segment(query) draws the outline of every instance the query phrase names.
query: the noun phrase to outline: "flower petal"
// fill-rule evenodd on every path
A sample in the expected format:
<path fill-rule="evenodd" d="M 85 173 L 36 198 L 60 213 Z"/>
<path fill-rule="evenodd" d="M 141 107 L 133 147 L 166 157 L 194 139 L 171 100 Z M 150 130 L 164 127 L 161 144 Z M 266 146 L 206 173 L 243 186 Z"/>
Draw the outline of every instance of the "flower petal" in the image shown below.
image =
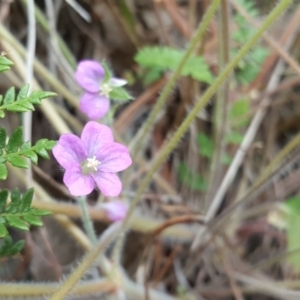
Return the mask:
<path fill-rule="evenodd" d="M 91 60 L 84 60 L 79 63 L 75 74 L 75 78 L 79 85 L 84 89 L 90 92 L 95 93 L 99 92 L 101 83 L 104 78 L 105 72 L 104 68 L 98 62 Z"/>
<path fill-rule="evenodd" d="M 128 167 L 132 164 L 132 161 L 128 151 L 127 147 L 118 143 L 109 143 L 111 144 L 106 144 L 101 147 L 96 155 L 97 160 L 101 162 L 99 169 L 102 172 L 117 172 L 122 171 Z"/>
<path fill-rule="evenodd" d="M 123 86 L 127 84 L 127 81 L 123 79 L 115 78 L 111 78 L 109 82 L 109 85 L 113 87 L 119 87 Z"/>
<path fill-rule="evenodd" d="M 112 201 L 101 204 L 100 207 L 104 210 L 107 215 L 108 219 L 112 221 L 119 221 L 124 219 L 127 213 L 128 208 L 126 204 L 122 201 L 116 200 L 117 201 Z"/>
<path fill-rule="evenodd" d="M 84 196 L 89 194 L 93 191 L 94 187 L 94 179 L 89 175 L 83 175 L 80 166 L 73 166 L 72 168 L 66 169 L 63 180 L 65 184 L 68 188 L 70 192 L 73 196 Z"/>
<path fill-rule="evenodd" d="M 114 141 L 113 135 L 111 130 L 108 126 L 100 124 L 94 121 L 89 121 L 85 126 L 82 132 L 81 137 L 82 142 L 87 152 L 88 158 L 92 158 L 94 156 L 98 153 L 100 148 L 105 144 L 113 143 Z"/>
<path fill-rule="evenodd" d="M 115 197 L 119 195 L 122 189 L 122 184 L 120 180 L 116 174 L 111 173 L 107 173 L 99 171 L 90 175 L 93 176 L 93 177 L 98 187 L 105 196 L 110 197 Z"/>
<path fill-rule="evenodd" d="M 105 115 L 109 109 L 110 105 L 109 100 L 106 96 L 101 96 L 97 94 L 93 93 L 86 92 L 82 97 L 80 101 L 80 110 L 87 115 L 90 119 L 95 120 L 102 118 Z"/>
<path fill-rule="evenodd" d="M 87 154 L 84 149 L 83 144 L 79 137 L 76 136 L 72 134 L 63 134 L 60 138 L 56 145 L 54 147 L 52 151 L 54 156 L 59 163 L 63 168 L 67 169 L 75 165 L 79 165 L 87 158 Z"/>

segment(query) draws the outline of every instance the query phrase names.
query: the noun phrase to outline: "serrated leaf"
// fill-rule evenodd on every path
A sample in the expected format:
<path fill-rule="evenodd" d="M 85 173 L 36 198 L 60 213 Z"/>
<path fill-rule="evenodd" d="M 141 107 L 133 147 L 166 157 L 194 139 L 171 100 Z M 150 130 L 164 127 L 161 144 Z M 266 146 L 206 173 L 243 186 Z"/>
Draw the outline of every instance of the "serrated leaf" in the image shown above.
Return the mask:
<path fill-rule="evenodd" d="M 203 157 L 211 158 L 213 153 L 213 149 L 214 147 L 212 139 L 206 135 L 202 133 L 199 133 L 197 137 L 197 142 L 199 147 L 199 151 Z"/>
<path fill-rule="evenodd" d="M 26 160 L 18 155 L 11 155 L 7 157 L 7 160 L 14 166 L 20 168 L 25 168 L 25 169 L 29 168 L 29 166 Z"/>
<path fill-rule="evenodd" d="M 7 216 L 6 219 L 8 223 L 10 226 L 21 230 L 28 231 L 29 229 L 29 225 L 20 219 L 19 217 L 15 216 Z"/>
<path fill-rule="evenodd" d="M 49 156 L 46 150 L 44 149 L 46 148 L 40 148 L 35 151 L 42 157 L 46 159 L 49 159 Z"/>
<path fill-rule="evenodd" d="M 35 164 L 39 163 L 38 162 L 38 157 L 36 153 L 34 151 L 30 150 L 27 150 L 23 152 L 23 155 L 28 158 Z"/>
<path fill-rule="evenodd" d="M 11 67 L 7 66 L 0 65 L 0 73 L 6 71 L 10 69 L 10 68 Z"/>
<path fill-rule="evenodd" d="M 45 148 L 45 146 L 48 141 L 48 139 L 40 139 L 40 141 L 39 139 L 35 145 L 36 146 L 41 148 Z"/>
<path fill-rule="evenodd" d="M 45 91 L 34 91 L 29 97 L 29 99 L 38 97 L 39 99 L 43 99 L 57 96 L 57 94 L 53 92 Z"/>
<path fill-rule="evenodd" d="M 7 200 L 8 196 L 8 190 L 4 189 L 5 190 L 1 190 L 0 193 L 0 213 L 2 208 L 3 209 L 6 205 Z"/>
<path fill-rule="evenodd" d="M 12 191 L 11 196 L 12 204 L 15 206 L 20 204 L 21 196 L 20 190 L 17 188 L 16 188 Z"/>
<path fill-rule="evenodd" d="M 1 223 L 0 224 L 0 238 L 2 238 L 8 235 L 8 232 L 5 224 Z"/>
<path fill-rule="evenodd" d="M 10 104 L 14 102 L 15 100 L 15 89 L 16 88 L 13 87 L 9 88 L 5 95 L 3 102 L 4 105 Z"/>
<path fill-rule="evenodd" d="M 24 214 L 23 219 L 31 225 L 38 226 L 43 226 L 43 224 L 41 220 L 38 216 L 30 215 L 25 215 Z"/>
<path fill-rule="evenodd" d="M 33 215 L 38 216 L 43 216 L 52 215 L 52 212 L 47 210 L 35 209 L 34 208 L 31 212 Z"/>
<path fill-rule="evenodd" d="M 1 163 L 0 166 L 0 180 L 5 180 L 7 178 L 8 172 L 7 168 L 5 164 Z"/>
<path fill-rule="evenodd" d="M 3 128 L 0 128 L 0 149 L 3 149 L 5 147 L 6 143 L 6 132 L 5 128 L 1 127 Z"/>
<path fill-rule="evenodd" d="M 41 104 L 41 100 L 36 96 L 34 95 L 30 95 L 29 99 L 30 103 L 31 103 L 35 105 L 40 105 Z"/>
<path fill-rule="evenodd" d="M 31 142 L 28 141 L 28 142 L 23 143 L 20 148 L 22 150 L 26 150 L 31 148 Z"/>
<path fill-rule="evenodd" d="M 148 68 L 155 68 L 156 72 L 159 70 L 164 71 L 169 70 L 174 71 L 178 67 L 179 63 L 183 57 L 185 52 L 184 51 L 168 47 L 145 47 L 138 51 L 138 52 L 134 58 L 135 61 L 143 67 Z M 205 62 L 202 57 L 192 55 L 188 60 L 185 65 L 181 72 L 181 76 L 190 76 L 195 79 L 203 82 L 210 83 L 212 82 L 213 77 L 208 66 Z"/>
<path fill-rule="evenodd" d="M 22 127 L 18 127 L 12 134 L 10 137 L 6 147 L 6 151 L 9 153 L 13 153 L 18 151 L 19 147 L 23 144 L 23 129 Z"/>
<path fill-rule="evenodd" d="M 0 56 L 0 65 L 3 66 L 11 66 L 15 64 L 10 60 L 4 56 L 2 56 L 4 55 Z"/>
<path fill-rule="evenodd" d="M 20 90 L 19 92 L 16 100 L 19 101 L 17 100 L 25 99 L 27 97 L 30 85 L 29 84 L 25 84 Z"/>
<path fill-rule="evenodd" d="M 25 212 L 30 210 L 31 205 L 34 193 L 34 189 L 32 188 L 31 188 L 27 190 L 23 195 L 21 203 L 21 210 Z"/>
<path fill-rule="evenodd" d="M 44 145 L 45 149 L 48 150 L 52 150 L 53 148 L 57 143 L 57 141 L 49 140 L 51 141 L 47 141 Z"/>
<path fill-rule="evenodd" d="M 13 105 L 7 107 L 6 110 L 12 112 L 26 112 L 29 110 L 23 106 L 21 106 L 17 104 L 13 104 Z"/>
<path fill-rule="evenodd" d="M 109 97 L 114 100 L 117 101 L 125 101 L 134 99 L 130 96 L 130 95 L 124 88 L 120 87 L 114 87 L 110 93 L 109 92 Z"/>

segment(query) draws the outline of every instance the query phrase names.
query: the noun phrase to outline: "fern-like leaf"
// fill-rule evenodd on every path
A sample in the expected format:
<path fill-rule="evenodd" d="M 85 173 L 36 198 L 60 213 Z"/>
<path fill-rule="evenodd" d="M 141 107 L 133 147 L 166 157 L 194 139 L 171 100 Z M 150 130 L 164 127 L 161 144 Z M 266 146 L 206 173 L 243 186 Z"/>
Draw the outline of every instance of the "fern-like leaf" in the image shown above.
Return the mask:
<path fill-rule="evenodd" d="M 142 67 L 150 69 L 152 76 L 152 80 L 163 71 L 173 71 L 177 68 L 179 63 L 184 55 L 184 51 L 167 47 L 146 47 L 138 51 L 134 59 Z M 202 57 L 192 55 L 188 60 L 183 69 L 181 73 L 182 76 L 190 76 L 196 80 L 207 83 L 211 83 L 213 78 L 208 66 L 205 62 Z"/>

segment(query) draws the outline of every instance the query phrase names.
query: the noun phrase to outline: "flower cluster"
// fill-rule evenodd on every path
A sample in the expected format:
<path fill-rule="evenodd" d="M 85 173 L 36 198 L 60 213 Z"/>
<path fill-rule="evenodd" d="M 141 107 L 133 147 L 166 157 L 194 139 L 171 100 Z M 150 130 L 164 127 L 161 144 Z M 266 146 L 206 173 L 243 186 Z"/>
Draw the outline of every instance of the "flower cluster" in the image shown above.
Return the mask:
<path fill-rule="evenodd" d="M 97 62 L 89 60 L 86 60 L 79 63 L 75 74 L 75 78 L 78 83 L 85 91 L 80 101 L 80 107 L 81 111 L 85 113 L 90 119 L 95 120 L 102 118 L 108 111 L 110 107 L 110 98 L 113 98 L 115 93 L 122 90 L 118 89 L 123 86 L 128 82 L 126 80 L 115 78 L 110 75 L 109 71 L 105 69 L 102 65 Z"/>
<path fill-rule="evenodd" d="M 128 150 L 125 146 L 115 142 L 110 128 L 94 121 L 90 121 L 85 125 L 80 138 L 72 134 L 63 134 L 53 149 L 53 154 L 57 161 L 65 170 L 63 181 L 73 196 L 84 196 L 89 194 L 94 190 L 95 186 L 106 196 L 111 197 L 115 197 L 119 195 L 122 188 L 122 184 L 116 173 L 122 171 L 131 165 L 132 161 Z M 78 83 L 85 91 L 80 101 L 80 109 L 92 120 L 96 120 L 101 118 L 109 111 L 110 105 L 110 99 L 121 101 L 132 99 L 122 87 L 127 83 L 125 80 L 112 77 L 106 66 L 90 60 L 86 60 L 79 63 L 75 74 L 75 78 Z M 127 207 L 122 201 L 114 201 L 107 203 L 101 204 L 101 206 L 111 221 L 115 221 L 123 219 L 127 212 Z"/>

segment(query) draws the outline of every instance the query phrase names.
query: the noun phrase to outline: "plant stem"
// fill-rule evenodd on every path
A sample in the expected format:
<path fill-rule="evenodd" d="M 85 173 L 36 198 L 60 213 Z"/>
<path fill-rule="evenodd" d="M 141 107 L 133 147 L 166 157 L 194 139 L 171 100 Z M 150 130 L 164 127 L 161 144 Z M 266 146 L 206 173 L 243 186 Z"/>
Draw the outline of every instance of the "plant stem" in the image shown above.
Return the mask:
<path fill-rule="evenodd" d="M 109 227 L 102 235 L 99 241 L 96 246 L 91 249 L 87 254 L 83 260 L 76 269 L 51 297 L 50 300 L 59 300 L 64 299 L 82 277 L 88 269 L 98 257 L 102 251 L 106 248 L 116 234 L 120 226 L 120 223 L 115 223 Z"/>
<path fill-rule="evenodd" d="M 151 181 L 154 174 L 158 170 L 165 160 L 174 149 L 188 129 L 191 124 L 196 118 L 198 114 L 205 106 L 216 92 L 217 90 L 224 81 L 231 73 L 240 61 L 255 44 L 256 44 L 263 34 L 277 18 L 292 2 L 292 0 L 281 0 L 277 6 L 272 11 L 253 35 L 244 45 L 234 57 L 227 65 L 215 80 L 211 86 L 207 89 L 202 98 L 198 99 L 195 106 L 171 138 L 155 159 L 147 174 L 141 182 L 134 198 L 132 202 L 127 215 L 123 222 L 122 231 L 125 231 L 128 225 L 128 221 L 134 209 L 141 197 L 141 196 Z M 116 241 L 119 243 L 120 238 Z M 118 245 L 117 248 L 122 249 Z"/>
<path fill-rule="evenodd" d="M 229 80 L 225 81 L 217 91 L 213 122 L 214 126 L 214 151 L 211 163 L 211 166 L 208 190 L 206 196 L 206 204 L 210 202 L 208 201 L 214 196 L 214 192 L 219 184 L 221 179 L 222 173 L 222 166 L 221 161 L 224 154 L 225 148 L 225 142 L 224 140 L 226 131 L 227 121 L 228 106 L 229 94 Z M 219 51 L 218 62 L 218 66 L 219 70 L 223 69 L 229 61 L 229 9 L 227 0 L 222 0 L 219 12 L 218 33 L 219 38 L 218 39 L 219 44 L 218 47 Z"/>
<path fill-rule="evenodd" d="M 153 126 L 157 116 L 162 110 L 165 103 L 172 90 L 186 63 L 194 50 L 205 34 L 208 26 L 213 16 L 219 5 L 221 0 L 213 0 L 211 4 L 203 18 L 202 22 L 199 24 L 198 28 L 193 37 L 185 53 L 177 68 L 164 88 L 155 105 L 151 111 L 150 115 L 147 120 L 140 129 L 130 143 L 129 147 L 132 151 L 132 155 L 134 158 L 139 151 L 144 140 Z"/>
<path fill-rule="evenodd" d="M 82 215 L 82 219 L 85 230 L 89 239 L 93 245 L 96 245 L 97 241 L 97 237 L 95 232 L 94 229 L 93 224 L 90 217 L 87 205 L 87 202 L 86 197 L 78 197 L 77 200 L 81 209 Z"/>

